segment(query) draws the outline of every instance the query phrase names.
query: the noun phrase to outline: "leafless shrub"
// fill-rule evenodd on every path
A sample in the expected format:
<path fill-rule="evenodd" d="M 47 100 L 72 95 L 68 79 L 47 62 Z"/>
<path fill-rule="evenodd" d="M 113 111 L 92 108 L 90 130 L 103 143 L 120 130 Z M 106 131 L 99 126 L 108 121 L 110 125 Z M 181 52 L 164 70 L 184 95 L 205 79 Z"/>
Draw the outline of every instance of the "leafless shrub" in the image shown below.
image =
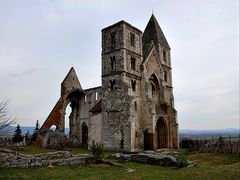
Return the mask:
<path fill-rule="evenodd" d="M 9 127 L 15 123 L 15 117 L 9 113 L 8 107 L 9 101 L 5 100 L 2 100 L 0 103 L 0 135 L 2 135 L 8 131 Z"/>

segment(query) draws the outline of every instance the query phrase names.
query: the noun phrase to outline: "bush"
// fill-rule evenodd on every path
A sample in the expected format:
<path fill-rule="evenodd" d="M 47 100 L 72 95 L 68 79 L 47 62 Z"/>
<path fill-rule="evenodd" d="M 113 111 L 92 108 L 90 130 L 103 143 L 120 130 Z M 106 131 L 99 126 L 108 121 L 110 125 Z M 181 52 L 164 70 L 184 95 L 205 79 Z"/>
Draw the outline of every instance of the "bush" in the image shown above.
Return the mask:
<path fill-rule="evenodd" d="M 99 161 L 102 160 L 103 156 L 103 147 L 104 149 L 103 143 L 99 142 L 100 143 L 95 143 L 95 141 L 92 141 L 92 144 L 90 146 L 90 151 L 91 151 L 94 158 Z"/>
<path fill-rule="evenodd" d="M 186 157 L 183 155 L 179 155 L 176 157 L 177 163 L 179 165 L 177 165 L 179 168 L 186 167 L 188 164 Z"/>
<path fill-rule="evenodd" d="M 181 139 L 180 146 L 180 147 L 185 149 L 189 149 L 189 151 L 193 151 L 196 144 L 196 141 L 195 141 L 191 139 L 183 139 L 182 141 Z"/>

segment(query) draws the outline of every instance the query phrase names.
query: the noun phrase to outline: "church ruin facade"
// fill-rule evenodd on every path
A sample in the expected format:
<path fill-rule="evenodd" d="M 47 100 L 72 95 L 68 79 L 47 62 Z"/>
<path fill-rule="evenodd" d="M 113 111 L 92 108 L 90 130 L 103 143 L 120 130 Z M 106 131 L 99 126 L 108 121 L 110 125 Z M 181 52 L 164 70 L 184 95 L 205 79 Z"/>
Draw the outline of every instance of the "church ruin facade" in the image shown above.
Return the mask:
<path fill-rule="evenodd" d="M 174 107 L 174 101 L 172 81 L 172 73 L 170 47 L 154 15 L 152 15 L 143 33 L 138 29 L 125 21 L 121 21 L 102 29 L 102 86 L 89 89 L 83 89 L 79 81 L 74 68 L 71 68 L 61 85 L 61 95 L 55 106 L 42 126 L 37 139 L 37 145 L 46 146 L 49 142 L 50 135 L 48 130 L 54 125 L 56 127 L 55 133 L 64 134 L 66 108 L 70 103 L 71 109 L 71 113 L 69 117 L 69 134 L 68 138 L 72 145 L 83 146 L 88 146 L 92 141 L 104 143 L 105 149 L 114 150 L 139 151 L 144 149 L 153 150 L 165 148 L 178 148 L 178 133 L 177 112 Z"/>

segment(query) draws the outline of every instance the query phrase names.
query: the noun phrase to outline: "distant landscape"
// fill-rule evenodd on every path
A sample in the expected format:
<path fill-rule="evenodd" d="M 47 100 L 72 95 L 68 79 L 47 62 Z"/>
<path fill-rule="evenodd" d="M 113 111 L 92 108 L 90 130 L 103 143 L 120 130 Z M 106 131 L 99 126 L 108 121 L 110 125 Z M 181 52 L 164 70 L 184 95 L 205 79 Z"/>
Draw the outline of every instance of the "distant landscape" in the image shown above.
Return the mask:
<path fill-rule="evenodd" d="M 240 129 L 234 128 L 230 128 L 226 129 L 215 129 L 203 130 L 185 129 L 180 129 L 179 131 L 179 135 L 180 139 L 185 138 L 194 138 L 192 139 L 199 138 L 216 138 L 221 136 L 226 137 L 227 137 L 230 135 L 232 137 L 236 137 L 240 136 Z M 23 135 L 29 131 L 30 134 L 32 134 L 34 130 L 35 127 L 31 127 L 23 126 L 25 127 L 21 127 Z M 14 133 L 14 132 L 16 128 L 12 126 L 10 129 L 10 133 Z M 69 128 L 65 128 L 65 131 L 68 135 L 69 131 Z"/>
<path fill-rule="evenodd" d="M 21 126 L 22 134 L 26 134 L 28 132 L 31 134 L 33 134 L 35 127 L 25 126 Z M 10 134 L 14 133 L 14 132 L 16 128 L 15 126 L 11 126 L 8 131 Z M 65 131 L 68 135 L 69 131 L 69 128 L 65 128 Z"/>
<path fill-rule="evenodd" d="M 192 139 L 201 138 L 216 138 L 221 136 L 223 137 L 227 137 L 229 136 L 234 137 L 238 137 L 240 134 L 240 129 L 234 128 L 229 128 L 227 129 L 218 129 L 202 130 L 184 129 L 180 129 L 179 132 L 180 139 L 183 138 L 194 138 Z"/>

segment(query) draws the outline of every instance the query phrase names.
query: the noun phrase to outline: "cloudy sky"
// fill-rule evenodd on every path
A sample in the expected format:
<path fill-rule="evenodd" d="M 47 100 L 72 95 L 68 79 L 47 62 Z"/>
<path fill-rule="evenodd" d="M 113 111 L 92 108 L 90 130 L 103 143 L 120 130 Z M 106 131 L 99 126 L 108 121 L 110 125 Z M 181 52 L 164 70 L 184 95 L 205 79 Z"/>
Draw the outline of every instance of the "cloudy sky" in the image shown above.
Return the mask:
<path fill-rule="evenodd" d="M 71 67 L 75 68 L 83 88 L 88 88 L 101 85 L 101 29 L 123 19 L 143 31 L 153 11 L 172 49 L 173 81 L 176 108 L 178 112 L 178 118 L 180 129 L 187 129 L 239 128 L 239 0 L 233 0 L 167 0 L 123 0 L 119 1 L 113 0 L 91 0 L 87 1 L 73 0 L 0 0 L 0 100 L 6 99 L 10 100 L 9 107 L 10 113 L 15 114 L 19 124 L 23 126 L 34 126 L 37 119 L 42 124 L 60 96 L 60 84 Z"/>

